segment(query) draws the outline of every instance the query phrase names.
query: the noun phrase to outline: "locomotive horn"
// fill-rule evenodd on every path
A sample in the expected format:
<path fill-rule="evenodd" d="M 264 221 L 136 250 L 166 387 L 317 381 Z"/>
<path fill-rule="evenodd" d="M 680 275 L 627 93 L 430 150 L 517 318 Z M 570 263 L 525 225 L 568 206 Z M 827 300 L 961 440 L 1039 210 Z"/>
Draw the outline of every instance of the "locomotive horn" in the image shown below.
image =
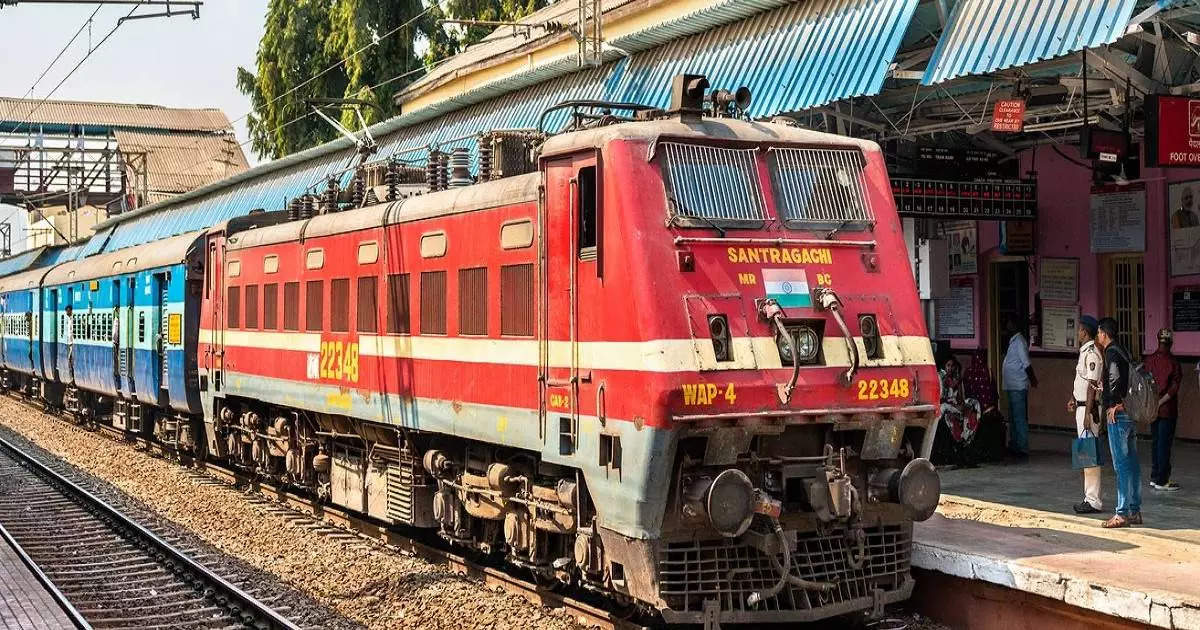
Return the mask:
<path fill-rule="evenodd" d="M 751 103 L 752 95 L 750 90 L 747 86 L 742 86 L 737 89 L 734 94 L 734 103 L 738 109 L 744 112 L 747 110 Z"/>

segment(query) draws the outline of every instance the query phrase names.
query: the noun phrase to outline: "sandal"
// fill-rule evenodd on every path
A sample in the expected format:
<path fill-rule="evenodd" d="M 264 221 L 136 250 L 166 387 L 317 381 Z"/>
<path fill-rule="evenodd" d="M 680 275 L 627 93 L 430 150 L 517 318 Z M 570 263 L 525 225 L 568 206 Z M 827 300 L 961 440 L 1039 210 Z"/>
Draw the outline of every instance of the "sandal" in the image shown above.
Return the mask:
<path fill-rule="evenodd" d="M 1143 520 L 1142 515 L 1139 511 L 1138 513 L 1132 514 L 1126 520 L 1132 525 L 1143 525 Z"/>
<path fill-rule="evenodd" d="M 1129 520 L 1125 517 L 1119 514 L 1113 516 L 1102 524 L 1102 527 L 1107 529 L 1128 527 L 1130 524 Z"/>

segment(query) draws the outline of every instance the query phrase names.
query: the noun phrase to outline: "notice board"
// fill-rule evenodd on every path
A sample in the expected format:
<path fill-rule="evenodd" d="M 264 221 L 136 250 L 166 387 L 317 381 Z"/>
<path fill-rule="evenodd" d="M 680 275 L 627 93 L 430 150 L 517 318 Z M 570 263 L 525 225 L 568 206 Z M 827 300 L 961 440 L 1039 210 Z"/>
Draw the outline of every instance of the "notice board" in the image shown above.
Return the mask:
<path fill-rule="evenodd" d="M 1200 287 L 1181 288 L 1174 289 L 1172 296 L 1172 330 L 1179 332 L 1195 332 L 1200 331 Z"/>
<path fill-rule="evenodd" d="M 1042 315 L 1042 334 L 1041 347 L 1046 350 L 1069 351 L 1077 351 L 1077 332 L 1080 308 L 1076 305 L 1070 306 L 1043 306 Z"/>
<path fill-rule="evenodd" d="M 1140 252 L 1145 250 L 1146 194 L 1144 183 L 1122 186 L 1102 186 L 1093 188 L 1090 197 L 1090 231 L 1091 253 Z"/>
<path fill-rule="evenodd" d="M 938 338 L 971 338 L 975 337 L 974 312 L 974 284 L 970 281 L 962 281 L 951 285 L 948 296 L 935 299 L 935 324 Z"/>
<path fill-rule="evenodd" d="M 1079 262 L 1077 258 L 1054 258 L 1044 257 L 1040 259 L 1039 274 L 1039 288 L 1042 301 L 1071 304 L 1078 303 L 1078 286 Z"/>

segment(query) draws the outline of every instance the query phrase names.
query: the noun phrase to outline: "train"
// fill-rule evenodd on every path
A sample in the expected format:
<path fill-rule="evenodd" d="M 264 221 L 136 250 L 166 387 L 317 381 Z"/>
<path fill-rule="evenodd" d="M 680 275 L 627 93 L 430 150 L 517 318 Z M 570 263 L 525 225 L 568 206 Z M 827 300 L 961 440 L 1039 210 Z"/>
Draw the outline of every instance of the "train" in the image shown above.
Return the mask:
<path fill-rule="evenodd" d="M 676 77 L 669 108 L 571 101 L 556 109 L 569 120 L 558 132 L 508 130 L 480 140 L 474 171 L 460 151 L 430 155 L 422 168 L 364 162 L 348 184 L 184 235 L 0 277 L 0 387 L 37 398 L 85 423 L 101 423 L 156 441 L 182 457 L 212 460 L 273 481 L 393 528 L 433 530 L 455 545 L 500 558 L 552 584 L 574 586 L 672 623 L 786 623 L 874 611 L 910 596 L 913 524 L 933 514 L 941 487 L 929 461 L 940 391 L 934 360 L 881 149 L 875 143 L 810 131 L 785 121 L 752 121 L 741 112 L 750 94 L 710 89 L 702 75 Z"/>

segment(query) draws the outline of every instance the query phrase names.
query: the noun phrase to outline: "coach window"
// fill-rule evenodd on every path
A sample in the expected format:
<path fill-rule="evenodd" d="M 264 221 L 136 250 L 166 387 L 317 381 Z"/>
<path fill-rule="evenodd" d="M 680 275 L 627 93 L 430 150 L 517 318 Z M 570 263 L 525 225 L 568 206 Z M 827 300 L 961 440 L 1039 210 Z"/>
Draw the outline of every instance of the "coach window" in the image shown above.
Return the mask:
<path fill-rule="evenodd" d="M 598 236 L 598 206 L 597 171 L 596 166 L 588 166 L 579 169 L 577 177 L 577 195 L 576 206 L 578 210 L 578 245 L 580 259 L 594 260 L 597 254 Z"/>
<path fill-rule="evenodd" d="M 370 242 L 359 243 L 358 250 L 357 260 L 359 264 L 372 264 L 378 262 L 378 243 L 375 241 L 368 241 Z"/>
<path fill-rule="evenodd" d="M 263 260 L 263 270 L 265 274 L 273 274 L 278 272 L 279 266 L 279 260 L 277 255 L 266 255 Z"/>
<path fill-rule="evenodd" d="M 330 318 L 331 332 L 348 332 L 350 316 L 350 281 L 346 278 L 340 278 L 331 280 L 330 305 Z"/>
<path fill-rule="evenodd" d="M 257 329 L 259 317 L 258 312 L 259 305 L 258 300 L 258 295 L 259 289 L 257 285 L 247 285 L 245 288 L 244 303 L 245 301 L 245 312 L 244 323 L 246 329 Z"/>
<path fill-rule="evenodd" d="M 241 266 L 240 260 L 233 260 L 228 262 L 227 269 L 227 275 L 232 278 L 240 276 Z"/>
<path fill-rule="evenodd" d="M 357 331 L 361 333 L 377 333 L 377 299 L 376 278 L 372 276 L 359 277 L 357 283 Z"/>
<path fill-rule="evenodd" d="M 299 282 L 289 282 L 284 284 L 284 329 L 290 331 L 299 331 L 299 309 L 300 291 Z"/>
<path fill-rule="evenodd" d="M 389 274 L 387 278 L 387 299 L 388 305 L 387 332 L 391 334 L 409 334 L 411 330 L 410 317 L 409 274 Z"/>
<path fill-rule="evenodd" d="M 310 250 L 306 253 L 306 269 L 315 270 L 323 268 L 325 260 L 325 255 L 323 249 L 318 248 Z"/>
<path fill-rule="evenodd" d="M 240 327 L 241 288 L 237 286 L 230 286 L 227 290 L 226 310 L 227 318 L 227 327 L 231 329 L 235 329 Z"/>
<path fill-rule="evenodd" d="M 306 307 L 305 311 L 306 319 L 306 331 L 311 332 L 319 332 L 323 330 L 323 281 L 319 280 L 315 280 L 306 282 Z"/>
<path fill-rule="evenodd" d="M 263 330 L 273 330 L 277 329 L 278 323 L 278 285 L 273 283 L 263 285 Z"/>

